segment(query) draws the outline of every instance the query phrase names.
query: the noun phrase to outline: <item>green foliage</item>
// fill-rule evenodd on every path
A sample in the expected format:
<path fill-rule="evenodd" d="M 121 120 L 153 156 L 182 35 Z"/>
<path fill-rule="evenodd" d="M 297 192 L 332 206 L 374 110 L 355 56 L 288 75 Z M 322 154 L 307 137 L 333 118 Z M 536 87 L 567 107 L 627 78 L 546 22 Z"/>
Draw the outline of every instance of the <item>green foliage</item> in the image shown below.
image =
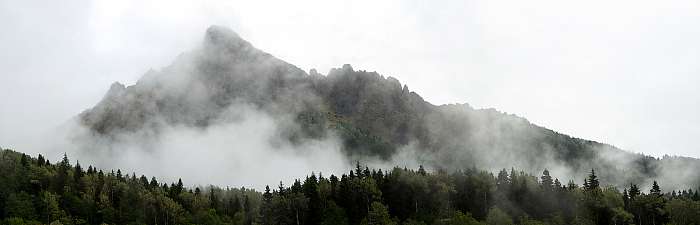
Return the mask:
<path fill-rule="evenodd" d="M 372 202 L 370 209 L 367 216 L 362 222 L 363 225 L 365 224 L 378 225 L 396 225 L 397 223 L 389 214 L 387 207 L 382 204 L 378 202 Z"/>
<path fill-rule="evenodd" d="M 438 220 L 435 224 L 444 225 L 482 225 L 484 224 L 480 222 L 475 219 L 468 213 L 463 213 L 458 211 L 456 212 L 455 212 L 452 218 L 442 220 Z"/>
<path fill-rule="evenodd" d="M 322 225 L 347 225 L 348 221 L 347 216 L 343 208 L 339 207 L 333 202 L 331 201 L 326 208 L 323 209 L 321 224 Z"/>
<path fill-rule="evenodd" d="M 700 202 L 686 199 L 680 199 L 676 198 L 678 199 L 673 199 L 666 204 L 665 211 L 669 212 L 670 216 L 670 220 L 673 224 L 680 225 L 700 224 Z"/>
<path fill-rule="evenodd" d="M 5 205 L 5 215 L 8 217 L 12 217 L 28 219 L 36 219 L 37 217 L 33 202 L 33 198 L 25 192 L 20 192 L 18 193 L 11 193 L 7 199 Z"/>
<path fill-rule="evenodd" d="M 520 220 L 519 224 L 522 225 L 547 225 L 544 222 L 529 218 L 530 217 L 521 217 Z"/>
<path fill-rule="evenodd" d="M 488 211 L 489 212 L 487 216 L 485 221 L 487 225 L 512 225 L 513 223 L 512 218 L 507 214 L 500 209 L 496 207 L 495 207 Z"/>
<path fill-rule="evenodd" d="M 645 194 L 634 184 L 621 193 L 617 188 L 610 186 L 601 187 L 592 171 L 581 189 L 573 181 L 565 188 L 546 170 L 540 178 L 514 169 L 501 171 L 496 175 L 475 168 L 447 173 L 442 171 L 430 172 L 421 166 L 415 170 L 404 168 L 395 168 L 387 172 L 358 165 L 347 174 L 327 177 L 313 174 L 286 187 L 281 182 L 275 190 L 266 187 L 264 193 L 244 188 L 186 187 L 181 180 L 170 184 L 141 176 L 122 174 L 121 170 L 105 172 L 90 166 L 84 171 L 78 162 L 72 167 L 66 155 L 56 166 L 10 150 L 3 150 L 0 159 L 0 209 L 1 224 L 195 224 L 278 225 L 282 224 L 327 225 L 387 224 L 422 225 L 504 225 L 517 224 L 521 225 L 608 224 L 622 225 L 639 224 L 674 224 L 681 225 L 700 224 L 700 201 L 696 200 L 697 190 L 682 190 L 664 194 L 657 183 Z"/>

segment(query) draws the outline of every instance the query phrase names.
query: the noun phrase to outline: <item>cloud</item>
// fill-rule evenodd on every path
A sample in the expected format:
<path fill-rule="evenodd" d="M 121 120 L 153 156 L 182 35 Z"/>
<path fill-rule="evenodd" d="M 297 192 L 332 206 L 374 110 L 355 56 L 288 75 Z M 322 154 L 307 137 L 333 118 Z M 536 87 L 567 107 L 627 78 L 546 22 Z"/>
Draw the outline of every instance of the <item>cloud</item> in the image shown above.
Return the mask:
<path fill-rule="evenodd" d="M 90 164 L 106 169 L 123 169 L 123 173 L 152 176 L 156 176 L 161 181 L 176 182 L 178 178 L 192 185 L 216 184 L 222 186 L 262 188 L 266 185 L 276 186 L 280 181 L 290 185 L 294 178 L 304 177 L 311 172 L 329 175 L 342 173 L 351 168 L 350 162 L 341 151 L 338 139 L 331 135 L 324 139 L 309 140 L 299 144 L 286 143 L 280 140 L 279 133 L 282 128 L 278 118 L 247 104 L 237 104 L 229 107 L 226 113 L 218 118 L 222 121 L 205 128 L 182 125 L 166 125 L 160 128 L 157 136 L 152 136 L 148 130 L 121 133 L 114 137 L 98 136 L 76 121 L 63 127 L 62 133 L 67 135 L 45 139 L 52 144 L 40 146 L 54 150 L 49 155 L 59 157 L 65 150 L 71 159 L 78 159 L 84 167 Z"/>

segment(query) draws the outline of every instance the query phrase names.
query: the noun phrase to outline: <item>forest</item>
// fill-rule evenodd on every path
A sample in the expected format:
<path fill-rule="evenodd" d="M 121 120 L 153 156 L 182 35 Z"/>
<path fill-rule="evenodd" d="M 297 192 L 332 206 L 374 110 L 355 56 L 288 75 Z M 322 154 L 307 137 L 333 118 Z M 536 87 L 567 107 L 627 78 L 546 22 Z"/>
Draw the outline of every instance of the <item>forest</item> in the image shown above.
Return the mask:
<path fill-rule="evenodd" d="M 275 224 L 344 225 L 348 224 L 401 225 L 496 225 L 519 224 L 523 225 L 604 224 L 622 225 L 627 224 L 670 224 L 677 225 L 700 224 L 700 198 L 698 190 L 662 190 L 656 181 L 651 187 L 642 187 L 631 183 L 623 189 L 600 183 L 594 167 L 580 185 L 574 181 L 561 181 L 546 170 L 537 176 L 513 169 L 503 169 L 496 174 L 473 167 L 455 171 L 428 171 L 423 168 L 394 168 L 389 171 L 364 167 L 358 161 L 355 168 L 343 175 L 310 174 L 289 184 L 279 183 L 260 191 L 244 187 L 240 188 L 186 185 L 181 181 L 169 183 L 133 173 L 125 174 L 120 170 L 105 171 L 92 166 L 84 167 L 77 161 L 73 164 L 65 154 L 61 161 L 53 163 L 41 155 L 34 157 L 5 148 L 0 157 L 0 224 L 245 224 Z M 211 172 L 234 173 L 236 171 L 218 171 L 212 167 Z"/>

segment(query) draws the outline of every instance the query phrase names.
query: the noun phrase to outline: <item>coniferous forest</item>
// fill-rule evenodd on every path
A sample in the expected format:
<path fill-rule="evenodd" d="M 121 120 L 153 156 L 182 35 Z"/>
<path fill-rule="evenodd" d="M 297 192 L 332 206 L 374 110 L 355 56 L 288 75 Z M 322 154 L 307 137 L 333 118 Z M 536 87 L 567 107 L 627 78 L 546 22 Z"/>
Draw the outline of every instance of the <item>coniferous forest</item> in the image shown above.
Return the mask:
<path fill-rule="evenodd" d="M 468 168 L 458 171 L 427 171 L 423 168 L 395 168 L 390 171 L 362 167 L 358 161 L 356 168 L 343 175 L 310 174 L 290 184 L 279 183 L 260 192 L 254 189 L 187 185 L 181 180 L 172 183 L 160 182 L 154 177 L 124 173 L 120 170 L 108 171 L 71 161 L 66 154 L 60 162 L 51 162 L 41 155 L 34 157 L 10 150 L 3 150 L 0 159 L 0 212 L 2 224 L 263 224 L 314 224 L 333 225 L 356 224 L 443 224 L 447 225 L 476 224 L 498 225 L 515 224 L 529 225 L 542 224 L 560 225 L 565 224 L 672 224 L 677 225 L 700 224 L 700 194 L 697 190 L 662 190 L 657 182 L 648 188 L 631 184 L 622 190 L 599 182 L 594 167 L 583 182 L 560 180 L 546 170 L 539 175 L 528 174 L 514 169 L 504 169 L 495 174 L 475 168 Z"/>

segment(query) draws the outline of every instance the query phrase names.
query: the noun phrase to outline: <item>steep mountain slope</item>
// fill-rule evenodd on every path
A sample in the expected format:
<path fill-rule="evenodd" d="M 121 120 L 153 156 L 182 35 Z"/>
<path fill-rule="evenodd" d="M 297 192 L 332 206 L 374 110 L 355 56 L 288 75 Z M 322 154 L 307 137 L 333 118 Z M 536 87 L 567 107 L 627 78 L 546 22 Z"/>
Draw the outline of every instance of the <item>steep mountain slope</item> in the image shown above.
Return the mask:
<path fill-rule="evenodd" d="M 474 166 L 490 169 L 515 167 L 537 172 L 547 168 L 565 177 L 576 178 L 595 168 L 604 182 L 617 184 L 644 183 L 656 178 L 673 187 L 697 187 L 700 183 L 700 177 L 692 173 L 670 176 L 665 176 L 680 170 L 700 171 L 700 160 L 688 158 L 675 158 L 659 159 L 626 152 L 609 145 L 570 137 L 530 123 L 526 119 L 489 109 L 474 109 L 467 105 L 431 105 L 394 78 L 381 76 L 375 72 L 357 71 L 348 65 L 332 70 L 325 76 L 313 70 L 307 73 L 294 66 L 257 49 L 227 28 L 213 26 L 207 30 L 202 47 L 179 56 L 173 64 L 159 71 L 150 71 L 134 85 L 128 87 L 114 83 L 101 102 L 79 116 L 80 123 L 99 137 L 118 140 L 121 134 L 134 133 L 148 137 L 157 137 L 162 126 L 188 126 L 205 128 L 213 124 L 228 122 L 225 116 L 231 108 L 245 103 L 274 116 L 280 124 L 280 138 L 291 143 L 300 143 L 310 139 L 321 139 L 336 135 L 341 140 L 343 150 L 350 158 L 375 157 L 387 160 L 398 154 L 408 155 L 433 168 L 446 169 L 461 169 Z"/>

